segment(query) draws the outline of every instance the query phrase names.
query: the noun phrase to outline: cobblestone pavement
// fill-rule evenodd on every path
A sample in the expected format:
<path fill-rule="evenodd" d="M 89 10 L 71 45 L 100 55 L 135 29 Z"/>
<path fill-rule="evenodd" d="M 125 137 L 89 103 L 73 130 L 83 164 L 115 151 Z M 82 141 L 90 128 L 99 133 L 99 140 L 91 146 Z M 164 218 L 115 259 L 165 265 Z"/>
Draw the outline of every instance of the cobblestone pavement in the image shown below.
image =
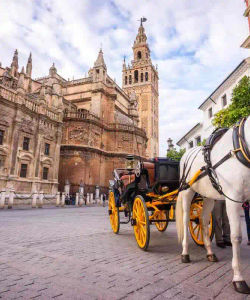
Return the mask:
<path fill-rule="evenodd" d="M 246 296 L 235 293 L 230 282 L 232 278 L 231 263 L 231 248 L 223 249 L 216 248 L 216 253 L 221 262 L 215 263 L 207 263 L 205 251 L 190 241 L 191 264 L 180 264 L 180 247 L 177 242 L 175 224 L 171 223 L 165 233 L 160 233 L 151 225 L 151 237 L 149 250 L 145 253 L 137 247 L 133 234 L 133 228 L 128 225 L 122 225 L 119 236 L 111 232 L 106 208 L 98 207 L 83 207 L 81 208 L 69 208 L 17 209 L 0 211 L 0 299 L 121 299 L 193 299 L 250 299 Z M 243 226 L 244 239 L 242 244 L 243 274 L 250 285 L 250 248 L 246 244 L 246 237 L 245 226 Z"/>

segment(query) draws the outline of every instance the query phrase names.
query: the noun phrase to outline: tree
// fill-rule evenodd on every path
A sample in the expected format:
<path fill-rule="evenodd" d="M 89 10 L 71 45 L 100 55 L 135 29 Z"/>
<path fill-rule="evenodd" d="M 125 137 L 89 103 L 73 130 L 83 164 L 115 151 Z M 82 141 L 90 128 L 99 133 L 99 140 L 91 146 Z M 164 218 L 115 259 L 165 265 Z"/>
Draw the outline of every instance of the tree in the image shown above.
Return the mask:
<path fill-rule="evenodd" d="M 212 122 L 215 127 L 230 127 L 242 118 L 250 115 L 250 77 L 246 76 L 244 76 L 239 82 L 237 86 L 233 89 L 232 97 L 232 101 L 230 105 L 226 108 L 221 110 L 217 113 L 215 115 Z"/>
<path fill-rule="evenodd" d="M 185 149 L 180 149 L 178 152 L 176 149 L 172 149 L 167 152 L 167 157 L 172 159 L 176 161 L 180 161 L 181 158 L 185 152 Z"/>

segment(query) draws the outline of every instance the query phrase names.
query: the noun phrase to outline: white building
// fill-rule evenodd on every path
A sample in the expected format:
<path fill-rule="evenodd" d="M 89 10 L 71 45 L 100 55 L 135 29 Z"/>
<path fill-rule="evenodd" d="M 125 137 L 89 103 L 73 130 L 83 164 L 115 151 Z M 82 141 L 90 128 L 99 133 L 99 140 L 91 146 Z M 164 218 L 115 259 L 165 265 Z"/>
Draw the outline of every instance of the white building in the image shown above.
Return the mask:
<path fill-rule="evenodd" d="M 226 107 L 230 104 L 232 96 L 232 92 L 234 88 L 238 83 L 245 75 L 250 77 L 250 56 L 241 62 L 233 71 L 212 93 L 199 107 L 203 114 L 202 118 L 202 122 L 197 123 L 194 127 L 189 130 L 176 144 L 182 148 L 188 149 L 196 146 L 210 135 L 214 129 L 212 122 L 213 116 L 221 109 Z"/>

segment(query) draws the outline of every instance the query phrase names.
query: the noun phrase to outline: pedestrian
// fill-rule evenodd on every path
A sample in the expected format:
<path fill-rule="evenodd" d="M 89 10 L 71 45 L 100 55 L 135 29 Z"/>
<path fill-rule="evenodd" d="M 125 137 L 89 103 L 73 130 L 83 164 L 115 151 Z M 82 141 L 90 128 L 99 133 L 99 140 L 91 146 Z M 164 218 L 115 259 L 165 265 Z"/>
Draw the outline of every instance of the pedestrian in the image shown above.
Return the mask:
<path fill-rule="evenodd" d="M 103 207 L 105 207 L 106 195 L 107 194 L 103 194 Z"/>
<path fill-rule="evenodd" d="M 245 202 L 244 202 L 242 206 L 244 210 L 245 216 L 246 225 L 247 229 L 248 240 L 247 245 L 250 245 L 250 220 L 249 213 L 250 207 L 249 200 Z"/>
<path fill-rule="evenodd" d="M 230 236 L 230 227 L 228 218 L 226 210 L 226 205 L 225 200 L 220 200 L 216 201 L 215 199 L 214 209 L 213 210 L 213 214 L 215 225 L 215 237 L 217 246 L 221 248 L 226 248 L 226 246 L 232 246 Z"/>

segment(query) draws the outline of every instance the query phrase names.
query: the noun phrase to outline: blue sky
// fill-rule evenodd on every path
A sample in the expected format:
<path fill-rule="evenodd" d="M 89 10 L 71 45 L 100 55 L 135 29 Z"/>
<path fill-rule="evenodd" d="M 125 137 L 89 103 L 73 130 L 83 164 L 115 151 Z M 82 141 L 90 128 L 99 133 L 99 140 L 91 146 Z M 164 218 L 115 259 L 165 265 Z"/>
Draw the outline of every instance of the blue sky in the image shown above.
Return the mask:
<path fill-rule="evenodd" d="M 55 62 L 59 74 L 66 78 L 79 78 L 85 75 L 96 59 L 100 46 L 102 46 L 109 75 L 121 84 L 122 56 L 126 55 L 128 62 L 132 57 L 132 47 L 137 31 L 140 17 L 145 16 L 148 20 L 145 25 L 153 63 L 158 65 L 160 81 L 159 83 L 160 101 L 159 113 L 160 117 L 160 154 L 164 156 L 167 146 L 166 140 L 169 136 L 176 142 L 188 130 L 201 119 L 201 113 L 197 108 L 204 100 L 217 86 L 245 57 L 249 56 L 248 50 L 241 49 L 240 45 L 248 34 L 247 19 L 242 16 L 246 6 L 243 0 L 144 0 L 137 1 L 131 0 L 116 0 L 110 1 L 90 0 L 0 0 L 0 60 L 3 66 L 10 65 L 14 49 L 19 49 L 19 67 L 25 65 L 30 51 L 33 56 L 33 77 L 39 77 L 48 74 L 49 67 Z"/>

